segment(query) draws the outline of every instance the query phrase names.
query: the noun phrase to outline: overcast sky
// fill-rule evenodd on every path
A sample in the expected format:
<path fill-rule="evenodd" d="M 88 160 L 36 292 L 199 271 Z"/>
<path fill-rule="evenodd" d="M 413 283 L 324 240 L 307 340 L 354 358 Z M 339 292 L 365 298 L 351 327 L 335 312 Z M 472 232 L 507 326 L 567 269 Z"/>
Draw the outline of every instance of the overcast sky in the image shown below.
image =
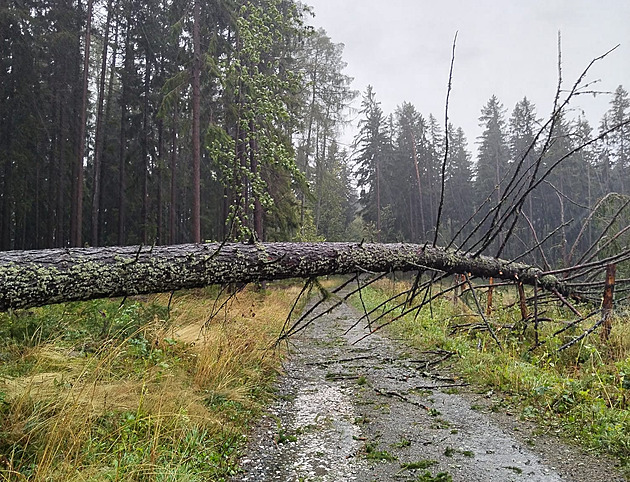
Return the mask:
<path fill-rule="evenodd" d="M 354 77 L 353 88 L 363 92 L 368 84 L 372 85 L 385 113 L 390 114 L 404 101 L 411 102 L 425 117 L 432 112 L 442 123 L 453 37 L 458 32 L 458 38 L 449 116 L 453 124 L 463 128 L 471 145 L 481 133 L 478 123 L 481 108 L 493 94 L 497 95 L 510 114 L 516 102 L 526 96 L 535 104 L 540 117 L 547 116 L 551 110 L 557 82 L 557 38 L 561 31 L 564 87 L 568 89 L 592 59 L 620 43 L 619 48 L 591 69 L 588 80 L 602 80 L 595 86 L 597 90 L 612 91 L 620 84 L 630 91 L 630 0 L 304 0 L 313 7 L 315 17 L 310 22 L 313 26 L 324 28 L 334 43 L 345 43 L 344 59 L 348 64 L 345 74 Z M 597 129 L 602 115 L 609 108 L 610 96 L 580 96 L 572 105 L 583 110 L 591 125 Z M 353 131 L 345 133 L 344 140 L 352 139 Z"/>

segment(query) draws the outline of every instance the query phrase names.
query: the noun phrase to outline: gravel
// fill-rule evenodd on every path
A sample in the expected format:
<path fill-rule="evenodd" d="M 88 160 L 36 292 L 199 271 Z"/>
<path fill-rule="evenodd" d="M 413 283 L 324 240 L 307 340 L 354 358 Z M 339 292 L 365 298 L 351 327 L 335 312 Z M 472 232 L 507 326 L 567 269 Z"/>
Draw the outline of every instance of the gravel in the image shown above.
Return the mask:
<path fill-rule="evenodd" d="M 500 482 L 523 481 L 621 482 L 626 480 L 609 460 L 566 445 L 555 437 L 538 434 L 534 425 L 504 411 L 491 410 L 496 394 L 478 394 L 461 387 L 461 381 L 438 372 L 437 360 L 445 357 L 443 353 L 420 353 L 377 332 L 357 342 L 366 333 L 362 325 L 347 332 L 359 315 L 351 306 L 343 304 L 291 339 L 291 357 L 285 365 L 285 375 L 278 382 L 276 401 L 251 434 L 248 450 L 241 462 L 242 471 L 233 481 L 413 481 L 428 472 L 434 477 L 447 472 L 455 482 Z"/>

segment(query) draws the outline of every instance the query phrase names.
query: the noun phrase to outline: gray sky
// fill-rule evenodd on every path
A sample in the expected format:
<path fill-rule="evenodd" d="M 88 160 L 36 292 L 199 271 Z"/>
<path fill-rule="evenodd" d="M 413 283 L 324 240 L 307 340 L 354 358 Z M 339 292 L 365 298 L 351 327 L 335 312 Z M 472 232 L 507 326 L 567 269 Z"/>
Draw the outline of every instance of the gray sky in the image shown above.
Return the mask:
<path fill-rule="evenodd" d="M 412 102 L 425 117 L 432 112 L 442 123 L 453 37 L 459 31 L 449 114 L 452 123 L 463 128 L 471 145 L 481 133 L 478 122 L 481 109 L 493 93 L 497 95 L 510 114 L 516 102 L 526 96 L 536 105 L 539 117 L 547 116 L 551 110 L 557 82 L 557 34 L 561 30 L 564 87 L 569 89 L 591 60 L 618 44 L 619 48 L 592 68 L 587 80 L 602 80 L 593 88 L 611 92 L 620 84 L 630 91 L 630 0 L 304 0 L 314 8 L 315 17 L 309 23 L 326 30 L 333 42 L 345 44 L 344 58 L 348 65 L 345 73 L 355 78 L 353 88 L 363 92 L 368 84 L 373 85 L 384 112 L 389 115 L 402 101 Z M 602 116 L 609 106 L 610 96 L 584 96 L 571 103 L 577 113 L 582 110 L 596 129 Z M 348 131 L 343 140 L 351 139 L 354 131 Z"/>

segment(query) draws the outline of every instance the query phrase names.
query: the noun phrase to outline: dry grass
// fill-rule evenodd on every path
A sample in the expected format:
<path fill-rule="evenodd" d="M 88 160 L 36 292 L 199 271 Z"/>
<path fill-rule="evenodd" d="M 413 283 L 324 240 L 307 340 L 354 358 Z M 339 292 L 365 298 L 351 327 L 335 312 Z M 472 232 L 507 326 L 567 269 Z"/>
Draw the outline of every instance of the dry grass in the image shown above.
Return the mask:
<path fill-rule="evenodd" d="M 71 347 L 60 338 L 27 348 L 7 344 L 5 353 L 13 353 L 16 368 L 20 365 L 18 357 L 29 360 L 29 373 L 0 377 L 0 480 L 221 480 L 234 470 L 236 455 L 249 421 L 269 396 L 272 381 L 279 368 L 282 353 L 271 349 L 299 288 L 287 288 L 260 293 L 250 288 L 238 294 L 217 317 L 208 322 L 217 292 L 202 289 L 174 297 L 169 319 L 155 316 L 125 337 L 103 337 L 89 353 L 77 353 L 77 341 Z M 153 304 L 167 305 L 168 295 L 160 295 L 148 301 Z"/>

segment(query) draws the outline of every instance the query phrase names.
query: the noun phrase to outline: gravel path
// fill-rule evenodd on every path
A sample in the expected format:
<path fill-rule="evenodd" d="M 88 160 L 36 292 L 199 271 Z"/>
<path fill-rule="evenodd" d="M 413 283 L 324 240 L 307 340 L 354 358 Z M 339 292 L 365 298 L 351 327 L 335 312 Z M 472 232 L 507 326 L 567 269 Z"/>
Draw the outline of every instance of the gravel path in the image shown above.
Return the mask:
<path fill-rule="evenodd" d="M 377 481 L 448 480 L 439 473 L 448 473 L 455 482 L 565 481 L 582 482 L 625 482 L 609 461 L 591 456 L 573 447 L 564 446 L 556 438 L 533 435 L 533 426 L 505 413 L 492 413 L 484 408 L 492 404 L 492 394 L 458 393 L 457 382 L 439 374 L 437 361 L 445 357 L 443 353 L 414 353 L 410 348 L 377 333 L 355 344 L 365 333 L 361 326 L 345 333 L 358 316 L 353 308 L 344 304 L 293 338 L 292 355 L 285 366 L 286 374 L 279 382 L 277 400 L 252 434 L 249 450 L 242 462 L 243 472 L 233 481 Z M 435 478 L 424 479 L 418 478 L 428 472 Z"/>

